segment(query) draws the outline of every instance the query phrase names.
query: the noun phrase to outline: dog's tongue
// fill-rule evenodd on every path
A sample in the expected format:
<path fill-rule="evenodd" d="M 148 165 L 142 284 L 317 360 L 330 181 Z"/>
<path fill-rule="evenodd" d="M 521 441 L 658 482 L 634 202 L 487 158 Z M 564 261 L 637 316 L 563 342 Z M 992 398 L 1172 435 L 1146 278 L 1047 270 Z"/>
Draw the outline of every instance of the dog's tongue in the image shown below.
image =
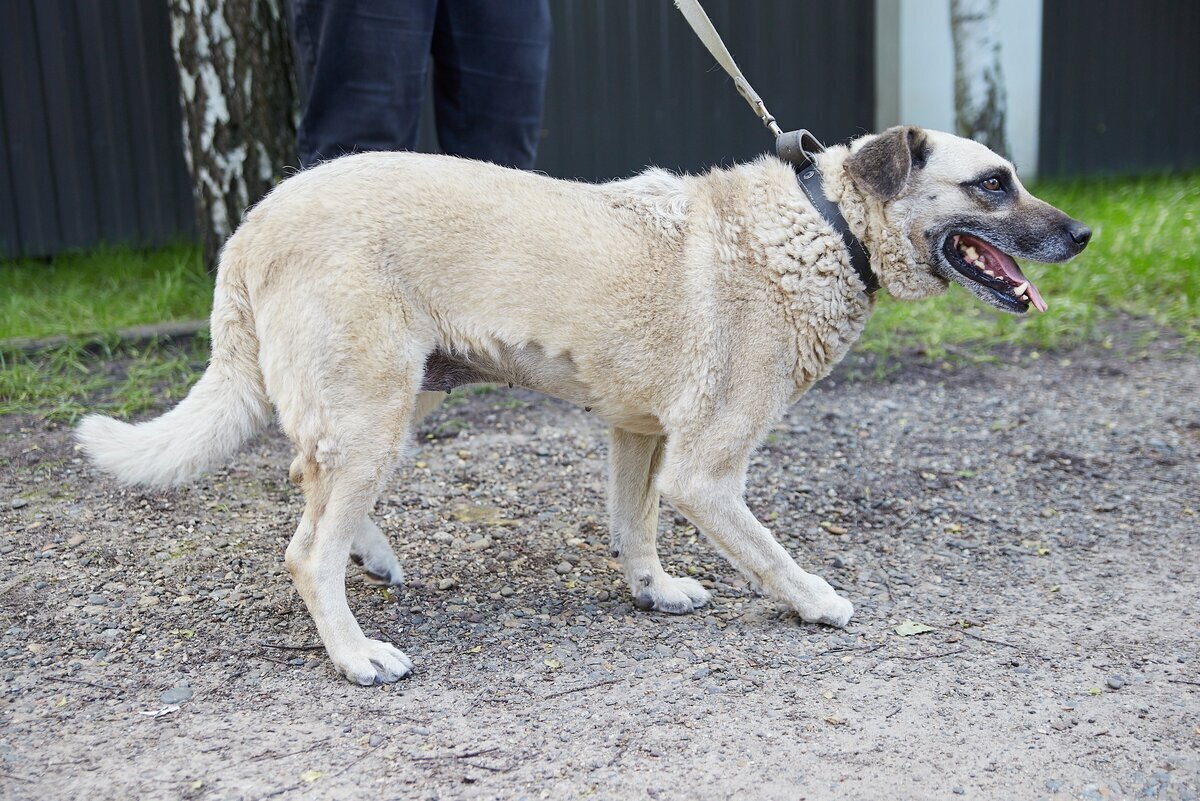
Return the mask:
<path fill-rule="evenodd" d="M 1048 307 L 1034 284 L 1022 272 L 1013 258 L 982 240 L 970 237 L 971 243 L 975 246 L 976 250 L 986 257 L 987 266 L 995 272 L 1000 273 L 1016 287 L 1026 283 L 1027 287 L 1025 291 L 1034 307 L 1040 312 L 1045 312 Z"/>

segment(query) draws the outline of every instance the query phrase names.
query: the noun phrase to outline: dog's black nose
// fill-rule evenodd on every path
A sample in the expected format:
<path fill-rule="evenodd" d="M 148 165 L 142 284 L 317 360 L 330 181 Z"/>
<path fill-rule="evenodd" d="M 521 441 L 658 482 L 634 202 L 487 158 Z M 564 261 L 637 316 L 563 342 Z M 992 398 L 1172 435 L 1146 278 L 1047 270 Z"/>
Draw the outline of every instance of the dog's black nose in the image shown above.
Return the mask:
<path fill-rule="evenodd" d="M 1074 242 L 1081 250 L 1086 247 L 1090 240 L 1092 235 L 1092 230 L 1085 225 L 1077 221 L 1072 221 L 1068 226 L 1068 232 Z"/>

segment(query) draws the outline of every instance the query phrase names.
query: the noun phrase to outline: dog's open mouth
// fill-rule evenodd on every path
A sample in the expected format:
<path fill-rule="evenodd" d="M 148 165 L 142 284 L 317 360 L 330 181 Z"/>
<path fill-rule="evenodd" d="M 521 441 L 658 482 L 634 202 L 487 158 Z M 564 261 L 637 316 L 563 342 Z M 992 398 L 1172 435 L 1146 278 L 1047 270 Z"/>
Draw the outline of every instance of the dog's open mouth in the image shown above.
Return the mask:
<path fill-rule="evenodd" d="M 944 252 L 949 263 L 961 275 L 993 293 L 1001 304 L 1016 311 L 1025 312 L 1031 303 L 1039 312 L 1046 312 L 1047 305 L 1032 282 L 1025 277 L 1012 257 L 978 237 L 963 233 L 949 235 L 944 244 Z"/>

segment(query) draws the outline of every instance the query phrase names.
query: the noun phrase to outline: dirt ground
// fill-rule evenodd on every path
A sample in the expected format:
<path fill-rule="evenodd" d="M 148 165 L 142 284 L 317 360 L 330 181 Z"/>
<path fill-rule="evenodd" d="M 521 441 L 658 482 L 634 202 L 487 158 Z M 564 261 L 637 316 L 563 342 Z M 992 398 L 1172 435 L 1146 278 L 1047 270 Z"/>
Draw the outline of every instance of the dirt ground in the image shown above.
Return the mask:
<path fill-rule="evenodd" d="M 356 688 L 335 675 L 283 567 L 283 549 L 299 518 L 300 499 L 285 477 L 290 456 L 280 435 L 264 437 L 226 468 L 178 491 L 121 490 L 82 464 L 65 428 L 26 417 L 0 418 L 0 797 L 7 799 L 489 799 L 494 798 L 737 799 L 1195 799 L 1200 787 L 1200 357 L 1086 350 L 1051 354 L 1010 353 L 995 364 L 948 366 L 910 360 L 887 380 L 875 380 L 859 356 L 797 404 L 754 461 L 748 494 L 752 508 L 808 569 L 823 575 L 856 603 L 856 616 L 846 631 L 806 625 L 756 593 L 670 508 L 662 512 L 664 564 L 714 588 L 715 603 L 691 616 L 673 617 L 635 610 L 605 547 L 603 424 L 584 411 L 518 390 L 460 391 L 426 424 L 417 460 L 401 469 L 375 511 L 406 566 L 407 585 L 391 592 L 368 586 L 351 567 L 350 602 L 368 635 L 391 640 L 415 659 L 416 674 L 393 687 Z M 907 620 L 931 629 L 901 636 Z"/>

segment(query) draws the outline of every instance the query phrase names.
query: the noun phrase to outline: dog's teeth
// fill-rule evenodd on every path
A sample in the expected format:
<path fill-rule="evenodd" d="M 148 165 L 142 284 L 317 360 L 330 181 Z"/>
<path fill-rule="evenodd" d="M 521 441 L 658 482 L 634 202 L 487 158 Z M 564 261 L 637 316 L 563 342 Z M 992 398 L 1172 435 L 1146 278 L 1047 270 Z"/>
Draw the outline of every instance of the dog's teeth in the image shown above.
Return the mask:
<path fill-rule="evenodd" d="M 986 269 L 984 271 L 986 275 L 987 275 L 991 277 L 996 277 L 994 272 L 990 270 Z"/>
<path fill-rule="evenodd" d="M 1013 294 L 1018 297 L 1022 297 L 1025 293 L 1029 286 L 1029 282 L 1024 282 L 1018 286 L 1013 289 Z"/>
<path fill-rule="evenodd" d="M 966 246 L 965 253 L 969 262 L 973 262 L 977 260 L 978 256 L 976 249 L 972 246 Z"/>

